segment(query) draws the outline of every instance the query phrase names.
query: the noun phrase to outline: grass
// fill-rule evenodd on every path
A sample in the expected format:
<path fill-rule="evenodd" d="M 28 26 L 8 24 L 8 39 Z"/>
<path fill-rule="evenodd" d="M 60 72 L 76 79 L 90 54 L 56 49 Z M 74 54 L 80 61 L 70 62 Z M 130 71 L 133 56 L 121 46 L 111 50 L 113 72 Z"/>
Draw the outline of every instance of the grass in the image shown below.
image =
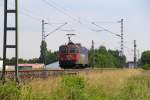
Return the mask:
<path fill-rule="evenodd" d="M 150 71 L 146 70 L 138 69 L 121 69 L 119 70 L 98 70 L 87 72 L 89 71 L 84 71 L 79 74 L 80 75 L 74 76 L 70 76 L 54 77 L 50 77 L 47 79 L 35 79 L 31 81 L 20 87 L 16 87 L 13 83 L 11 85 L 9 82 L 8 86 L 1 86 L 0 89 L 0 100 L 14 100 L 10 97 L 12 97 L 16 100 L 68 100 L 149 100 L 150 96 Z M 9 93 L 11 95 L 5 95 Z M 16 91 L 16 94 L 13 92 Z"/>

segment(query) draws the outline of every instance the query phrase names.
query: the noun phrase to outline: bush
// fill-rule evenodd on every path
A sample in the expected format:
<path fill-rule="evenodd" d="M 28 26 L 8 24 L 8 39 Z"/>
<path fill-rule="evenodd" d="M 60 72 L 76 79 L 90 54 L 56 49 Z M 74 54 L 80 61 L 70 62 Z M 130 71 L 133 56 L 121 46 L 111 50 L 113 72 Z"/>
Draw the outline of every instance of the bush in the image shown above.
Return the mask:
<path fill-rule="evenodd" d="M 17 83 L 13 82 L 10 82 L 6 83 L 4 85 L 0 84 L 0 100 L 33 100 L 33 99 L 37 97 L 32 94 L 32 89 L 29 85 L 25 86 L 19 86 L 15 84 Z"/>
<path fill-rule="evenodd" d="M 7 83 L 3 85 L 0 85 L 0 100 L 18 100 L 20 95 L 20 90 L 17 86 L 16 88 L 16 84 L 14 83 Z"/>
<path fill-rule="evenodd" d="M 134 77 L 128 80 L 128 81 L 125 85 L 123 89 L 121 90 L 120 95 L 115 98 L 118 100 L 149 100 L 150 96 L 149 92 L 150 93 L 149 89 L 150 91 L 150 80 L 149 76 L 137 76 L 139 77 Z"/>
<path fill-rule="evenodd" d="M 142 68 L 146 70 L 150 70 L 150 64 L 145 64 Z"/>
<path fill-rule="evenodd" d="M 84 91 L 84 84 L 85 86 L 84 79 L 82 77 L 76 76 L 64 76 L 61 81 L 58 87 L 54 93 L 52 97 L 52 100 L 85 100 Z"/>

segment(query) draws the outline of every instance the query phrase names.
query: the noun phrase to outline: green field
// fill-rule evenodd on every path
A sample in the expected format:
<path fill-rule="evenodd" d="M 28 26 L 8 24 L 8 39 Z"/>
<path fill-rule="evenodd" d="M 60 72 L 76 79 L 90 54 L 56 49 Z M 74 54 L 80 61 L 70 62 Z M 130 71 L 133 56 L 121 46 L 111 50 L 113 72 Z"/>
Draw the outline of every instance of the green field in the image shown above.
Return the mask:
<path fill-rule="evenodd" d="M 14 83 L 13 82 L 9 82 L 3 86 L 4 85 L 0 85 L 0 100 L 150 100 L 150 71 L 143 70 L 141 69 L 116 69 L 114 70 L 98 70 L 85 72 L 81 72 L 79 75 L 71 76 L 54 77 L 50 77 L 47 79 L 36 79 L 28 81 L 23 85 L 19 86 L 16 87 Z"/>

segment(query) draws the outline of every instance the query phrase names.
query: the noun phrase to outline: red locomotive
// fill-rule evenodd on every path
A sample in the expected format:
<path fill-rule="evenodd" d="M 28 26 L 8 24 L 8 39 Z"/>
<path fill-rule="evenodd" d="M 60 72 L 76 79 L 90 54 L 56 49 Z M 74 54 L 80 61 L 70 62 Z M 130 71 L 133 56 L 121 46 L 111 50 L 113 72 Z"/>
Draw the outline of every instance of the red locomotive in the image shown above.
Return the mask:
<path fill-rule="evenodd" d="M 70 68 L 68 69 L 73 68 L 84 68 L 88 66 L 88 49 L 85 49 L 87 48 L 81 46 L 81 44 L 73 43 L 70 39 L 70 35 L 75 35 L 73 34 L 67 34 L 69 39 L 69 43 L 66 45 L 61 45 L 59 48 L 59 64 L 61 68 Z"/>

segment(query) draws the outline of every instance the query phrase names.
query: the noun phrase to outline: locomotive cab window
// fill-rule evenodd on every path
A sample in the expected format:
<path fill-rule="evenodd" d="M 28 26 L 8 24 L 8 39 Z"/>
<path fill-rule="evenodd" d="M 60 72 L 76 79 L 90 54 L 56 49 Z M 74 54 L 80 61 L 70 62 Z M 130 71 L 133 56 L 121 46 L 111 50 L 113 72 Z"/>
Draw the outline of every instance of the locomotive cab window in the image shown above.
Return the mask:
<path fill-rule="evenodd" d="M 78 53 L 79 51 L 77 47 L 72 47 L 69 49 L 69 53 Z"/>
<path fill-rule="evenodd" d="M 67 53 L 67 48 L 65 47 L 60 47 L 59 52 L 62 53 Z"/>

